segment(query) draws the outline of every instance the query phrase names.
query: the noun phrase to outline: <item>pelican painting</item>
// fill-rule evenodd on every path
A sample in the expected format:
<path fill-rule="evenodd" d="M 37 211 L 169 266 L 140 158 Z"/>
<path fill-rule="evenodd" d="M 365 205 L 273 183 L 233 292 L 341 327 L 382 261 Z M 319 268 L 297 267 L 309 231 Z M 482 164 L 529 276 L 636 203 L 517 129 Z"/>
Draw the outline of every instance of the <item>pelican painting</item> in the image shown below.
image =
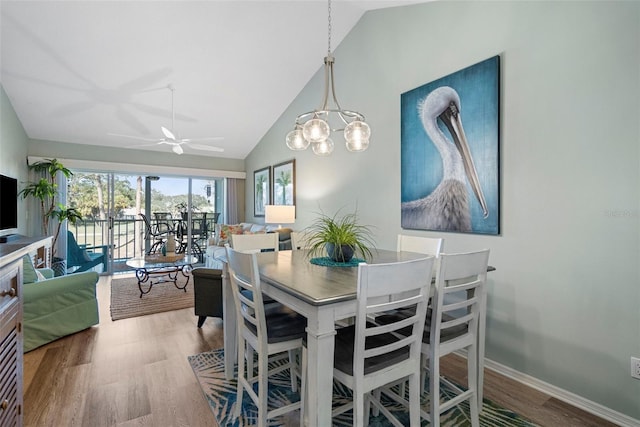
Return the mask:
<path fill-rule="evenodd" d="M 467 133 L 462 119 L 465 114 L 464 106 L 458 91 L 444 81 L 439 82 L 409 97 L 409 101 L 403 104 L 403 108 L 412 109 L 415 116 L 412 123 L 405 124 L 403 111 L 403 144 L 412 144 L 403 148 L 403 178 L 403 199 L 401 205 L 401 224 L 403 228 L 414 229 L 497 234 L 497 211 L 497 137 L 495 143 L 495 154 L 482 155 L 482 163 L 476 164 L 472 151 L 481 152 L 485 147 L 472 146 L 476 140 L 485 145 L 488 139 L 477 130 L 487 129 L 486 123 L 482 123 L 486 118 L 485 109 L 477 107 L 482 105 L 482 92 L 466 91 L 476 96 L 471 100 L 474 130 L 472 139 Z M 489 173 L 479 174 L 479 167 L 487 167 Z M 485 196 L 484 186 L 490 187 L 490 198 Z M 453 78 L 448 83 L 459 83 L 460 79 Z M 465 81 L 477 74 L 465 75 Z"/>

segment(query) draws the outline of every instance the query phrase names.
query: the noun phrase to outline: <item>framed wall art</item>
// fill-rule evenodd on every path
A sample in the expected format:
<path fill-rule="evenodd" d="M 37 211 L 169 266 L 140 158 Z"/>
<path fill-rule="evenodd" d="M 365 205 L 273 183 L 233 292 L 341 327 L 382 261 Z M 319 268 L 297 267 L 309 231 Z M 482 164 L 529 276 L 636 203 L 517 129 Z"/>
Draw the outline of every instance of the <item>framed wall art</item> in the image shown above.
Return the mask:
<path fill-rule="evenodd" d="M 499 186 L 499 111 L 500 64 L 499 56 L 496 56 L 401 94 L 401 227 L 407 229 L 460 232 L 495 235 L 499 234 L 500 215 Z"/>
<path fill-rule="evenodd" d="M 273 205 L 295 205 L 295 159 L 294 159 L 273 166 Z"/>
<path fill-rule="evenodd" d="M 254 216 L 259 217 L 263 217 L 265 214 L 265 206 L 271 203 L 270 193 L 271 173 L 271 167 L 269 166 L 264 168 L 254 171 Z"/>

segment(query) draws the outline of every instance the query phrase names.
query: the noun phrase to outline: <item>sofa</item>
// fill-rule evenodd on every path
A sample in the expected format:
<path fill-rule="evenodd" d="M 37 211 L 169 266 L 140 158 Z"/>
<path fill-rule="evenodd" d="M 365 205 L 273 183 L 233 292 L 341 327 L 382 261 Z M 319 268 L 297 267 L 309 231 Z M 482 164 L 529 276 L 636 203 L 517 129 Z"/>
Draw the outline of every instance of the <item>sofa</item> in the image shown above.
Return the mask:
<path fill-rule="evenodd" d="M 57 339 L 91 327 L 99 323 L 98 302 L 96 296 L 96 285 L 99 277 L 98 273 L 91 271 L 56 277 L 52 269 L 42 269 L 34 270 L 30 256 L 24 256 L 23 261 L 23 322 L 24 352 L 27 352 Z"/>
<path fill-rule="evenodd" d="M 231 244 L 231 235 L 236 234 L 254 234 L 275 232 L 279 233 L 279 250 L 286 250 L 291 249 L 291 228 L 280 228 L 276 225 L 269 225 L 243 222 L 238 224 L 216 224 L 214 238 L 209 240 L 207 247 L 205 266 L 208 268 L 222 269 L 222 264 L 218 259 L 225 255 L 224 245 L 227 243 Z"/>

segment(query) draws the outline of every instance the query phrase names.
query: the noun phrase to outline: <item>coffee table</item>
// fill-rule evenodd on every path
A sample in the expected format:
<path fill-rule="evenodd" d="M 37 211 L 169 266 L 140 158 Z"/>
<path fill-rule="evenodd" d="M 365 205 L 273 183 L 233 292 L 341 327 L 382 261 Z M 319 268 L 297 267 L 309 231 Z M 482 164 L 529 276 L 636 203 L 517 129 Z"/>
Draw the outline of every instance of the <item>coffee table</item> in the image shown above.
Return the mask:
<path fill-rule="evenodd" d="M 198 257 L 190 255 L 181 254 L 170 256 L 157 255 L 155 254 L 141 257 L 135 257 L 126 261 L 127 266 L 135 268 L 140 292 L 140 299 L 145 294 L 150 292 L 154 284 L 168 282 L 172 282 L 176 288 L 186 291 L 186 288 L 189 282 L 189 274 L 192 268 L 192 264 L 198 263 Z M 185 286 L 178 286 L 177 281 L 179 273 L 186 278 Z M 156 281 L 152 280 L 153 275 L 158 277 Z"/>

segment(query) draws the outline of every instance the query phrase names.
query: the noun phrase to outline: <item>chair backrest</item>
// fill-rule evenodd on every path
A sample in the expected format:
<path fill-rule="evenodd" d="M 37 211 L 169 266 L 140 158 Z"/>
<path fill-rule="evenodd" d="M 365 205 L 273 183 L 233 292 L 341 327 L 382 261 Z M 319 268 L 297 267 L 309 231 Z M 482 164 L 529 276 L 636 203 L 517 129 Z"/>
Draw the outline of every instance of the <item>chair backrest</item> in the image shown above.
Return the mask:
<path fill-rule="evenodd" d="M 73 266 L 80 265 L 86 261 L 83 254 L 84 250 L 78 245 L 74 235 L 71 231 L 67 230 L 67 261 L 68 265 Z"/>
<path fill-rule="evenodd" d="M 244 328 L 247 322 L 253 325 L 257 332 L 258 342 L 267 342 L 267 334 L 263 298 L 260 283 L 260 279 L 256 252 L 248 253 L 239 251 L 232 248 L 226 243 L 225 248 L 227 255 L 227 262 L 233 293 L 236 310 L 238 328 Z"/>
<path fill-rule="evenodd" d="M 435 290 L 432 302 L 432 313 L 430 329 L 431 343 L 440 346 L 442 355 L 459 348 L 463 348 L 476 340 L 477 327 L 486 280 L 489 254 L 489 249 L 474 252 L 453 254 L 441 253 L 439 269 L 436 274 Z"/>
<path fill-rule="evenodd" d="M 273 233 L 243 234 L 235 234 L 231 235 L 231 246 L 238 251 L 253 251 L 257 252 L 266 251 L 270 251 L 279 252 L 279 233 Z"/>
<path fill-rule="evenodd" d="M 404 360 L 410 359 L 419 367 L 420 353 L 433 267 L 435 259 L 432 255 L 417 260 L 380 264 L 369 264 L 361 263 L 358 268 L 356 321 L 353 368 L 354 376 L 364 375 L 366 363 L 365 359 L 376 357 L 380 358 L 397 359 L 398 352 L 409 350 Z M 402 310 L 404 309 L 411 315 L 397 318 L 382 326 L 374 325 L 367 320 L 372 316 L 393 310 Z M 376 339 L 377 335 L 393 333 L 398 339 L 390 343 Z M 364 342 L 371 340 L 366 347 Z"/>
<path fill-rule="evenodd" d="M 414 236 L 398 234 L 397 241 L 397 252 L 404 251 L 420 253 L 432 255 L 437 258 L 442 250 L 443 242 L 443 238 L 434 238 L 419 236 Z"/>
<path fill-rule="evenodd" d="M 152 236 L 153 236 L 152 228 L 151 224 L 149 220 L 145 214 L 140 213 L 139 216 L 141 216 L 144 222 L 145 226 L 145 233 L 144 240 L 148 239 Z"/>
<path fill-rule="evenodd" d="M 169 212 L 155 212 L 153 213 L 155 220 L 155 226 L 157 233 L 168 233 L 169 231 L 173 231 L 173 223 L 172 214 Z"/>
<path fill-rule="evenodd" d="M 304 232 L 300 232 L 292 231 L 290 234 L 291 238 L 292 250 L 300 250 L 309 249 L 311 246 L 309 242 L 309 236 Z"/>

